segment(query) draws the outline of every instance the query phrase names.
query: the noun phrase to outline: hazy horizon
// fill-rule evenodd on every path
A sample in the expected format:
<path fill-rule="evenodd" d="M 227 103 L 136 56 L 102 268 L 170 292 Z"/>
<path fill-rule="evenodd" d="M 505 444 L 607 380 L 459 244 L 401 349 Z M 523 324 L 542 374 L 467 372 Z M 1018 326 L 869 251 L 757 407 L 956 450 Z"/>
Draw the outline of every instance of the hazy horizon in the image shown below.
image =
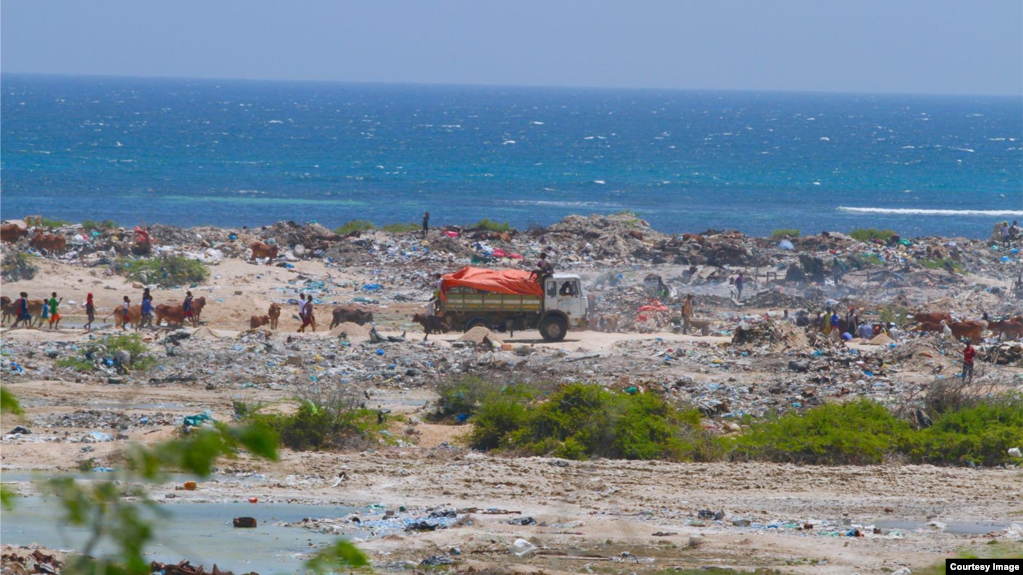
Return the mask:
<path fill-rule="evenodd" d="M 169 5 L 110 0 L 100 3 L 8 0 L 2 4 L 0 70 L 7 73 L 55 75 L 442 85 L 550 87 L 665 90 L 1023 96 L 1023 3 L 1002 1 L 970 5 L 948 0 L 889 3 L 877 0 L 848 4 L 785 0 L 774 3 L 564 1 L 552 4 L 534 0 L 511 3 L 420 2 L 393 0 L 369 4 L 338 4 L 310 0 L 281 4 L 261 0 L 206 3 L 188 0 Z"/>

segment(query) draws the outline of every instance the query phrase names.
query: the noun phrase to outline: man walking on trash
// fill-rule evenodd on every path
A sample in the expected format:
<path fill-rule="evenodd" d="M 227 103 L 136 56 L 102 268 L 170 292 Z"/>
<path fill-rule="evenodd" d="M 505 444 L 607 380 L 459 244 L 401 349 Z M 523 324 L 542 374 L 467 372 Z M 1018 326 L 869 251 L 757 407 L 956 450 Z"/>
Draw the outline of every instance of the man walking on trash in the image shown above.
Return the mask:
<path fill-rule="evenodd" d="M 972 383 L 972 381 L 974 370 L 974 364 L 975 348 L 973 348 L 969 339 L 967 339 L 965 347 L 963 351 L 963 363 L 962 374 L 961 376 L 964 383 L 967 382 Z"/>

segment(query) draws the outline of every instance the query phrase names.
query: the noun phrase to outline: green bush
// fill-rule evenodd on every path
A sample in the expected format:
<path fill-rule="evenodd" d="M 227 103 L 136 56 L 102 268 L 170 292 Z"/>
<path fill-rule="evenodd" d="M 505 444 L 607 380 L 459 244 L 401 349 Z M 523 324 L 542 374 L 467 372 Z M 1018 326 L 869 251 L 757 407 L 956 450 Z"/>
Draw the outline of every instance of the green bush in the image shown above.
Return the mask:
<path fill-rule="evenodd" d="M 54 362 L 57 367 L 71 368 L 77 371 L 91 371 L 94 367 L 94 361 L 108 358 L 114 359 L 118 350 L 123 350 L 131 353 L 131 365 L 126 367 L 133 371 L 147 371 L 156 365 L 157 360 L 149 354 L 149 350 L 139 334 L 128 334 L 126 335 L 109 335 L 91 342 L 76 355 L 62 358 Z"/>
<path fill-rule="evenodd" d="M 272 430 L 279 436 L 282 444 L 295 451 L 318 450 L 344 447 L 355 440 L 375 440 L 386 427 L 386 417 L 383 423 L 378 423 L 378 414 L 375 410 L 363 409 L 335 410 L 310 400 L 302 400 L 294 413 L 288 414 L 275 413 L 271 414 L 261 413 L 248 409 L 244 410 L 244 419 Z"/>
<path fill-rule="evenodd" d="M 465 374 L 443 380 L 438 386 L 437 392 L 440 396 L 435 411 L 429 415 L 431 420 L 442 421 L 451 419 L 461 415 L 468 416 L 474 415 L 486 399 L 501 393 L 504 386 L 496 381 L 469 374 Z"/>
<path fill-rule="evenodd" d="M 880 230 L 872 228 L 867 228 L 865 229 L 859 228 L 851 231 L 849 235 L 854 239 L 859 241 L 868 242 L 876 239 L 888 242 L 895 233 L 893 230 Z"/>
<path fill-rule="evenodd" d="M 148 259 L 142 258 L 131 260 L 121 260 L 119 267 L 127 278 L 146 284 L 153 284 L 163 287 L 175 287 L 185 285 L 200 284 L 206 281 L 210 274 L 208 267 L 200 261 L 180 255 L 170 255 Z"/>
<path fill-rule="evenodd" d="M 117 228 L 117 224 L 112 220 L 109 219 L 98 222 L 88 219 L 87 219 L 82 221 L 81 225 L 83 226 L 84 230 L 88 232 L 97 231 L 112 230 Z"/>
<path fill-rule="evenodd" d="M 72 369 L 76 371 L 85 372 L 93 370 L 94 366 L 92 362 L 81 357 L 74 356 L 59 359 L 55 363 L 56 367 Z"/>
<path fill-rule="evenodd" d="M 382 230 L 389 233 L 395 234 L 404 233 L 421 229 L 420 225 L 413 223 L 393 223 L 382 226 Z"/>
<path fill-rule="evenodd" d="M 905 442 L 911 430 L 909 423 L 894 416 L 883 406 L 865 398 L 851 403 L 827 404 L 810 409 L 801 414 L 791 413 L 752 423 L 748 432 L 733 440 L 733 458 L 807 464 L 880 464 L 886 455 Z"/>
<path fill-rule="evenodd" d="M 41 217 L 39 223 L 40 227 L 51 228 L 56 228 L 65 226 L 70 224 L 70 222 L 62 220 L 43 217 Z"/>
<path fill-rule="evenodd" d="M 943 258 L 937 258 L 933 259 L 921 259 L 916 261 L 924 268 L 936 270 L 951 270 L 957 273 L 964 273 L 964 269 L 962 263 L 954 260 Z"/>
<path fill-rule="evenodd" d="M 800 237 L 800 229 L 777 229 L 773 230 L 771 238 L 776 239 L 780 239 L 789 237 L 794 238 Z"/>
<path fill-rule="evenodd" d="M 469 439 L 470 445 L 478 449 L 511 448 L 537 454 L 551 454 L 562 458 L 585 459 L 592 456 L 627 459 L 667 459 L 676 460 L 711 459 L 718 450 L 714 440 L 699 429 L 700 415 L 694 410 L 677 410 L 657 396 L 650 394 L 631 395 L 612 392 L 598 385 L 576 383 L 565 387 L 537 405 L 527 405 L 536 398 L 518 388 L 486 398 L 473 419 L 474 429 Z"/>
<path fill-rule="evenodd" d="M 992 466 L 1004 463 L 1008 460 L 1007 449 L 1023 445 L 1023 395 L 980 402 L 974 405 L 943 413 L 934 420 L 933 425 L 914 434 L 906 453 L 912 460 L 925 463 L 962 465 L 973 464 Z"/>
<path fill-rule="evenodd" d="M 376 226 L 367 220 L 357 219 L 355 220 L 351 220 L 340 227 L 334 230 L 336 234 L 344 236 L 356 231 L 367 231 L 376 229 Z"/>
<path fill-rule="evenodd" d="M 506 232 L 511 230 L 511 225 L 507 222 L 502 223 L 485 218 L 484 218 L 471 227 L 470 229 L 490 231 L 493 232 Z"/>

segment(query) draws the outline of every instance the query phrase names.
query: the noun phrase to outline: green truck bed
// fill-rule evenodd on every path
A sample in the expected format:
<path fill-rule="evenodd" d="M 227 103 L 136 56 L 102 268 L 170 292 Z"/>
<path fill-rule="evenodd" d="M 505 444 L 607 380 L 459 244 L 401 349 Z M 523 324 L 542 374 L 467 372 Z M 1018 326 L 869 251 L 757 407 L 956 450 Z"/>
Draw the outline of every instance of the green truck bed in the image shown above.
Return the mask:
<path fill-rule="evenodd" d="M 444 311 L 460 313 L 471 312 L 488 312 L 539 313 L 542 309 L 542 296 L 532 295 L 514 295 L 488 292 L 467 288 L 456 287 L 451 289 L 447 293 L 447 300 L 443 305 Z"/>

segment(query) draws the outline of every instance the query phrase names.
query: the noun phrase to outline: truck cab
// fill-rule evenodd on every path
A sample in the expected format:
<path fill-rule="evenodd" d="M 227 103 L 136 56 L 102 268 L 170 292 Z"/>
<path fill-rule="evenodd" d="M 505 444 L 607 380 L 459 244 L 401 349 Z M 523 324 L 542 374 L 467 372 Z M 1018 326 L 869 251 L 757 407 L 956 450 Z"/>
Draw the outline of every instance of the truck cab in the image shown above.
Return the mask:
<path fill-rule="evenodd" d="M 579 276 L 572 274 L 553 274 L 545 278 L 544 293 L 544 310 L 549 313 L 555 311 L 563 313 L 567 320 L 569 327 L 583 328 L 587 326 L 588 308 L 588 301 L 581 282 Z"/>

